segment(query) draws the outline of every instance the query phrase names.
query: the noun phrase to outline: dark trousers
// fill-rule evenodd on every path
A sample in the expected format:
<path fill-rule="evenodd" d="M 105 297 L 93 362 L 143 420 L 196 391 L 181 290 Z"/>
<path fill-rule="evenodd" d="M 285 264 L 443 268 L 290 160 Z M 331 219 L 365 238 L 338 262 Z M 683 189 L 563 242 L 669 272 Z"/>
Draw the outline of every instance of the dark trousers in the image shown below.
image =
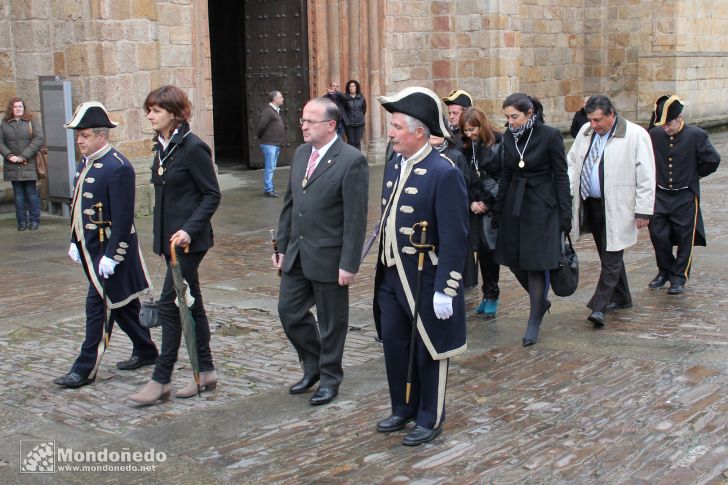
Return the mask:
<path fill-rule="evenodd" d="M 36 186 L 36 180 L 30 181 L 12 181 L 11 183 L 13 188 L 15 209 L 16 209 L 16 217 L 18 225 L 26 225 L 29 223 L 40 223 L 40 198 Z"/>
<path fill-rule="evenodd" d="M 167 272 L 158 305 L 159 318 L 162 323 L 162 348 L 151 379 L 162 384 L 170 383 L 174 365 L 177 360 L 181 342 L 182 332 L 180 312 L 175 302 L 177 296 L 174 286 L 169 256 L 165 255 L 167 262 Z M 208 372 L 214 370 L 213 361 L 210 346 L 210 330 L 199 284 L 198 269 L 207 251 L 185 254 L 179 250 L 177 259 L 183 278 L 188 282 L 190 293 L 195 300 L 193 305 L 189 308 L 195 324 L 198 357 L 200 372 Z"/>
<path fill-rule="evenodd" d="M 601 262 L 601 273 L 594 294 L 587 305 L 590 309 L 603 312 L 609 303 L 624 304 L 632 301 L 623 260 L 623 250 L 617 251 L 606 251 L 606 221 L 603 200 L 589 197 L 584 202 L 584 208 L 588 224 L 591 229 Z"/>
<path fill-rule="evenodd" d="M 649 223 L 650 237 L 655 251 L 655 255 L 659 273 L 668 278 L 672 284 L 684 285 L 689 277 L 692 259 L 695 231 L 697 220 L 697 199 L 694 193 L 689 189 L 674 191 L 662 190 L 658 188 L 656 195 L 655 212 Z M 673 255 L 673 245 L 677 245 L 677 255 Z"/>
<path fill-rule="evenodd" d="M 103 333 L 104 307 L 102 297 L 93 285 L 90 283 L 86 299 L 86 316 L 85 339 L 81 347 L 80 354 L 70 370 L 84 377 L 92 378 L 96 376 L 92 374 L 95 366 Z M 149 329 L 142 327 L 139 322 L 140 302 L 136 297 L 125 306 L 113 309 L 109 311 L 110 327 L 113 331 L 114 322 L 118 324 L 122 331 L 127 334 L 133 344 L 132 355 L 147 359 L 154 359 L 158 353 L 155 345 L 151 338 Z"/>
<path fill-rule="evenodd" d="M 498 300 L 500 292 L 499 285 L 499 281 L 500 265 L 494 261 L 494 251 L 490 250 L 481 250 L 478 254 L 479 265 L 483 281 L 482 290 L 483 298 L 487 300 Z"/>
<path fill-rule="evenodd" d="M 361 151 L 361 141 L 363 137 L 364 131 L 364 125 L 356 126 L 352 126 L 346 125 L 345 128 L 347 140 L 347 144 L 351 145 Z"/>
<path fill-rule="evenodd" d="M 375 296 L 381 312 L 381 325 L 386 371 L 393 415 L 404 417 L 416 417 L 416 424 L 431 429 L 438 427 L 445 421 L 445 397 L 449 359 L 433 360 L 420 335 L 416 337 L 410 404 L 405 403 L 405 397 L 412 327 L 412 316 L 409 305 L 403 291 L 396 268 L 385 268 L 382 281 Z"/>
<path fill-rule="evenodd" d="M 304 275 L 298 258 L 290 271 L 282 274 L 280 288 L 278 308 L 279 314 L 284 331 L 297 352 L 305 375 L 313 375 L 320 374 L 320 386 L 338 388 L 343 379 L 342 359 L 348 326 L 349 312 L 349 286 L 341 286 L 336 282 L 319 282 L 308 280 Z M 312 314 L 311 308 L 316 305 L 317 318 Z"/>

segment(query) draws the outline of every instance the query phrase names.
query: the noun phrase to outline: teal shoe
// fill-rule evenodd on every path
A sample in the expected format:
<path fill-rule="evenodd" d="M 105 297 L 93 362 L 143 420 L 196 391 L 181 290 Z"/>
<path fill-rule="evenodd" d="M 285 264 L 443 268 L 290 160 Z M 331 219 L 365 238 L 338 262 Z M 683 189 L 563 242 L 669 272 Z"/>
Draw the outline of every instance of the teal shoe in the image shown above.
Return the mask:
<path fill-rule="evenodd" d="M 480 304 L 475 310 L 474 312 L 477 314 L 482 314 L 486 311 L 485 310 L 487 304 L 487 300 L 483 300 Z"/>
<path fill-rule="evenodd" d="M 484 300 L 485 305 L 483 306 L 483 310 L 484 316 L 489 317 L 495 317 L 498 307 L 499 301 L 500 300 L 497 299 L 493 300 Z"/>

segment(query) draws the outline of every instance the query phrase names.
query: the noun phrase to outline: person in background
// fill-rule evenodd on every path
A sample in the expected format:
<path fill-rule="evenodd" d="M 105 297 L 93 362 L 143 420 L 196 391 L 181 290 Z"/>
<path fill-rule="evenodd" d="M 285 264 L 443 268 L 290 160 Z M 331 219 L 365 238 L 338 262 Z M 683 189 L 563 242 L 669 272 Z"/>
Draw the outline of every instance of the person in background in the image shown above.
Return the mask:
<path fill-rule="evenodd" d="M 171 377 L 181 343 L 182 326 L 170 263 L 172 245 L 177 247 L 177 261 L 194 301 L 189 308 L 195 324 L 199 365 L 199 385 L 191 378 L 188 385 L 174 393 L 177 398 L 191 398 L 200 392 L 214 390 L 218 382 L 210 347 L 210 330 L 201 292 L 198 269 L 207 252 L 213 245 L 213 233 L 211 219 L 220 203 L 221 196 L 216 173 L 209 146 L 191 131 L 189 124 L 192 106 L 185 92 L 176 86 L 166 85 L 150 92 L 144 102 L 148 120 L 156 134 L 151 179 L 155 192 L 153 223 L 153 252 L 165 258 L 168 268 L 158 304 L 159 317 L 162 324 L 162 348 L 150 381 L 138 392 L 128 397 L 138 404 L 148 405 L 169 399 L 171 391 Z"/>
<path fill-rule="evenodd" d="M 685 123 L 682 112 L 684 105 L 677 95 L 660 97 L 655 104 L 653 120 L 654 127 L 649 131 L 655 156 L 657 186 L 654 213 L 648 225 L 658 268 L 658 275 L 648 284 L 651 289 L 659 288 L 669 281 L 668 294 L 682 294 L 692 266 L 694 246 L 706 246 L 706 240 L 700 205 L 700 178 L 716 172 L 720 162 L 720 156 L 704 130 Z M 673 246 L 677 246 L 677 254 L 673 255 Z"/>
<path fill-rule="evenodd" d="M 493 219 L 498 228 L 495 258 L 496 262 L 509 267 L 529 295 L 530 309 L 526 332 L 522 340 L 523 347 L 536 344 L 543 317 L 552 305 L 547 298 L 549 287 L 549 271 L 558 268 L 561 254 L 561 233 L 569 233 L 571 229 L 571 202 L 564 145 L 560 130 L 545 125 L 542 105 L 538 100 L 522 93 L 516 93 L 507 97 L 503 104 L 503 111 L 509 127 L 502 140 L 504 144 L 501 175 Z"/>
<path fill-rule="evenodd" d="M 472 96 L 467 92 L 463 90 L 452 90 L 448 96 L 441 98 L 447 107 L 449 128 L 454 140 L 454 146 L 462 151 L 463 141 L 463 134 L 460 130 L 460 117 L 465 110 L 473 105 Z"/>
<path fill-rule="evenodd" d="M 327 92 L 321 96 L 327 98 L 334 102 L 339 110 L 341 119 L 337 126 L 337 135 L 343 140 L 345 137 L 345 127 L 349 121 L 346 117 L 346 111 L 341 99 L 342 95 L 340 91 L 340 86 L 339 81 L 331 81 L 327 88 Z"/>
<path fill-rule="evenodd" d="M 19 231 L 29 230 L 38 230 L 40 222 L 40 199 L 36 186 L 37 178 L 36 155 L 43 144 L 43 135 L 40 123 L 32 123 L 32 113 L 26 110 L 25 103 L 21 98 L 15 97 L 8 102 L 4 116 L 0 125 L 0 154 L 3 160 L 3 176 L 5 181 L 10 181 L 12 185 L 16 212 L 17 226 Z"/>
<path fill-rule="evenodd" d="M 365 117 L 367 109 L 366 99 L 362 96 L 360 83 L 356 80 L 349 80 L 346 84 L 346 92 L 339 97 L 344 107 L 344 115 L 347 120 L 345 126 L 347 143 L 361 151 L 361 141 L 363 137 L 365 125 Z"/>
<path fill-rule="evenodd" d="M 572 138 L 576 138 L 576 136 L 582 127 L 589 122 L 584 107 L 589 98 L 588 96 L 583 98 L 582 107 L 574 115 L 571 126 L 570 131 Z"/>
<path fill-rule="evenodd" d="M 501 171 L 501 135 L 495 132 L 486 114 L 478 107 L 471 107 L 464 112 L 460 119 L 460 130 L 466 138 L 463 147 L 465 156 L 469 161 L 469 185 L 468 190 L 470 214 L 470 241 L 477 254 L 483 282 L 482 289 L 483 299 L 475 311 L 476 314 L 482 314 L 486 317 L 495 317 L 499 302 L 499 278 L 500 266 L 494 260 L 497 230 L 492 228 L 491 215 L 498 191 L 498 182 Z"/>
<path fill-rule="evenodd" d="M 272 91 L 268 97 L 269 103 L 265 106 L 261 112 L 258 126 L 257 137 L 260 141 L 260 148 L 264 158 L 264 196 L 275 198 L 279 197 L 274 188 L 273 176 L 284 138 L 284 123 L 283 118 L 280 112 L 284 99 L 281 91 Z"/>

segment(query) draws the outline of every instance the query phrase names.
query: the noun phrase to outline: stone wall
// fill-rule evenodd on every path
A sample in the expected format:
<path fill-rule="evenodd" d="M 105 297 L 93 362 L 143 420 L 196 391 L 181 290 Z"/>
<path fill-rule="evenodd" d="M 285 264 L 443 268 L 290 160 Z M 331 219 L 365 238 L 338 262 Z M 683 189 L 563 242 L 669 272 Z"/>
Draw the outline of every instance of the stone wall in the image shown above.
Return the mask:
<path fill-rule="evenodd" d="M 173 0 L 167 1 L 145 0 L 0 0 L 0 31 L 10 34 L 0 36 L 0 101 L 16 95 L 25 99 L 30 110 L 39 113 L 38 76 L 56 75 L 71 80 L 74 106 L 84 101 L 97 100 L 106 105 L 112 119 L 121 124 L 112 131 L 111 142 L 123 153 L 136 163 L 139 185 L 147 185 L 153 133 L 146 119 L 142 106 L 148 92 L 164 84 L 174 84 L 186 90 L 194 105 L 192 128 L 212 145 L 212 109 L 207 28 L 206 2 L 199 0 Z M 142 191 L 138 205 L 142 209 L 149 205 L 148 194 Z"/>

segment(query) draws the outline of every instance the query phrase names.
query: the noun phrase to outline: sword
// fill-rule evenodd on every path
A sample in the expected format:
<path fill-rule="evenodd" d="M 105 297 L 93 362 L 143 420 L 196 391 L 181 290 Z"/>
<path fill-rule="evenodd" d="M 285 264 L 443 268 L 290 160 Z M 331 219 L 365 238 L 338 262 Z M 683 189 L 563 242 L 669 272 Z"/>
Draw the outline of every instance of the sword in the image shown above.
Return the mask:
<path fill-rule="evenodd" d="M 104 353 L 110 344 L 111 327 L 108 309 L 106 283 L 105 278 L 100 277 L 101 287 L 102 285 L 103 317 L 102 338 L 97 351 L 97 359 L 93 369 L 89 377 L 94 379 Z M 90 222 L 97 226 L 100 246 L 100 252 L 103 258 L 104 252 L 104 247 L 106 238 L 105 233 L 105 228 L 111 226 L 111 221 L 104 220 L 103 213 L 103 202 L 98 202 L 92 206 L 98 214 L 98 219 L 95 220 L 92 215 L 89 215 Z M 98 271 L 92 266 L 91 271 Z"/>

